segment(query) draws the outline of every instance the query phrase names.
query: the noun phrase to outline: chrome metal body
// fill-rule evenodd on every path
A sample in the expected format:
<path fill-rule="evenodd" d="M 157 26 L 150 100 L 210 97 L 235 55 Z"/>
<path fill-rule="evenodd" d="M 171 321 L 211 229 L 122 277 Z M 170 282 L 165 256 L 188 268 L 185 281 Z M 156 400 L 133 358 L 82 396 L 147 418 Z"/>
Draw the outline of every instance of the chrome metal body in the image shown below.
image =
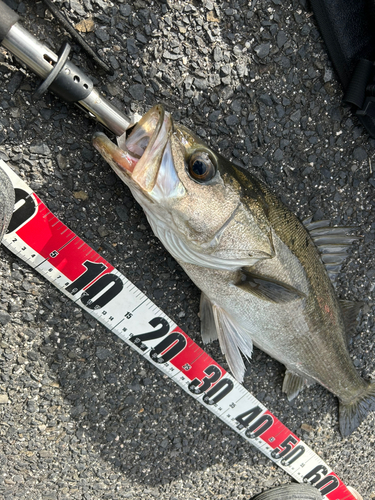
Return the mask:
<path fill-rule="evenodd" d="M 46 46 L 40 42 L 21 25 L 17 23 L 12 26 L 2 43 L 3 46 L 30 69 L 44 80 L 49 75 L 58 59 L 58 56 Z M 88 111 L 90 115 L 111 131 L 117 136 L 121 135 L 131 126 L 136 122 L 135 117 L 131 118 L 122 113 L 107 100 L 94 88 L 86 99 L 77 102 L 78 106 L 83 108 Z"/>

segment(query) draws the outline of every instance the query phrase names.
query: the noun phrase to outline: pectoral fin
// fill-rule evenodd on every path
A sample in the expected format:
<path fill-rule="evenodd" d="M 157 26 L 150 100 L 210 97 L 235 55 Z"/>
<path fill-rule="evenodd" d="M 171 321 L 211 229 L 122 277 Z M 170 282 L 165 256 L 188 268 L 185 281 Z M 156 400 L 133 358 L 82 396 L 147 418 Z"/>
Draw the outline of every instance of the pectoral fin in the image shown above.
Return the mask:
<path fill-rule="evenodd" d="M 307 297 L 304 293 L 300 291 L 288 284 L 269 277 L 257 275 L 248 270 L 243 268 L 241 271 L 241 280 L 234 284 L 235 286 L 247 292 L 254 294 L 259 298 L 270 302 L 279 303 L 285 303 L 301 299 Z"/>

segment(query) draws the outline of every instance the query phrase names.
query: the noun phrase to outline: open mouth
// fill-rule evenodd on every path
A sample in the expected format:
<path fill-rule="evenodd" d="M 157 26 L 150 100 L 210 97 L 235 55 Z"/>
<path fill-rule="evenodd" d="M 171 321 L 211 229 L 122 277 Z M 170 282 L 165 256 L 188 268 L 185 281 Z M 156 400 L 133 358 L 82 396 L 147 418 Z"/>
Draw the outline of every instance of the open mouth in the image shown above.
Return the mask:
<path fill-rule="evenodd" d="M 172 121 L 170 116 L 161 105 L 156 105 L 144 115 L 127 137 L 126 133 L 117 139 L 118 146 L 112 142 L 103 133 L 98 132 L 94 135 L 93 142 L 94 146 L 121 177 L 126 181 L 126 176 L 130 177 L 146 191 L 152 191 L 155 184 L 162 156 L 169 137 L 172 126 Z"/>

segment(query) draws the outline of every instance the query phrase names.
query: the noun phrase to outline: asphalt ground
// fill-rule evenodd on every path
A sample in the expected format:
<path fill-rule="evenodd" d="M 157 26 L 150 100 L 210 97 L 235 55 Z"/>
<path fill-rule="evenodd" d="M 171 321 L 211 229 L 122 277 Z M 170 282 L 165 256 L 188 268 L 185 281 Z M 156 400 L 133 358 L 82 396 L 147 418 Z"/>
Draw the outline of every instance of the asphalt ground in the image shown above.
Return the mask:
<path fill-rule="evenodd" d="M 162 102 L 175 118 L 195 131 L 212 146 L 265 181 L 299 217 L 329 218 L 333 223 L 355 226 L 360 236 L 338 278 L 337 292 L 340 297 L 364 302 L 357 331 L 349 346 L 358 373 L 367 379 L 375 378 L 374 335 L 375 239 L 373 150 L 375 145 L 341 101 L 343 96 L 308 4 L 303 1 L 259 0 L 231 2 L 172 0 L 166 2 L 85 0 L 55 1 L 74 24 L 91 17 L 84 38 L 115 71 L 111 77 L 98 70 L 74 42 L 72 60 L 94 78 L 95 85 L 122 111 L 142 113 L 155 103 Z M 164 500 L 247 499 L 266 489 L 290 482 L 291 478 L 193 400 L 16 257 L 1 248 L 0 345 L 0 497 L 6 499 L 155 499 Z M 75 108 L 48 94 L 35 103 L 31 97 L 38 81 L 1 48 L 0 55 L 0 156 L 28 183 L 59 218 L 132 281 L 200 344 L 198 313 L 199 292 L 155 238 L 140 207 L 91 146 L 92 133 L 101 128 Z M 320 386 L 311 387 L 290 404 L 281 390 L 284 367 L 257 349 L 243 385 L 325 460 L 344 481 L 359 490 L 365 499 L 375 498 L 374 413 L 348 438 L 343 439 L 338 432 L 338 404 L 336 398 Z M 40 2 L 7 0 L 22 16 L 24 26 L 56 52 L 67 36 Z M 226 367 L 217 342 L 205 348 L 209 354 Z"/>

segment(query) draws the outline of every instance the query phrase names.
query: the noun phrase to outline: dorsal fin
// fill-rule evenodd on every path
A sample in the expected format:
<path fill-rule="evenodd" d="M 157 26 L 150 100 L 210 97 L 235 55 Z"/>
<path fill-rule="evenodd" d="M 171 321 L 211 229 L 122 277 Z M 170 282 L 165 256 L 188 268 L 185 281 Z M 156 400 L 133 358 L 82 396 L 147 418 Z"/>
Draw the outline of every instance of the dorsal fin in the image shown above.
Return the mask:
<path fill-rule="evenodd" d="M 341 269 L 343 263 L 346 259 L 348 254 L 348 249 L 352 243 L 359 238 L 348 233 L 348 232 L 357 228 L 354 227 L 338 226 L 334 227 L 330 226 L 329 220 L 311 221 L 311 217 L 304 220 L 303 223 L 308 231 L 315 244 L 321 253 L 321 257 L 332 283 L 334 283 Z"/>

